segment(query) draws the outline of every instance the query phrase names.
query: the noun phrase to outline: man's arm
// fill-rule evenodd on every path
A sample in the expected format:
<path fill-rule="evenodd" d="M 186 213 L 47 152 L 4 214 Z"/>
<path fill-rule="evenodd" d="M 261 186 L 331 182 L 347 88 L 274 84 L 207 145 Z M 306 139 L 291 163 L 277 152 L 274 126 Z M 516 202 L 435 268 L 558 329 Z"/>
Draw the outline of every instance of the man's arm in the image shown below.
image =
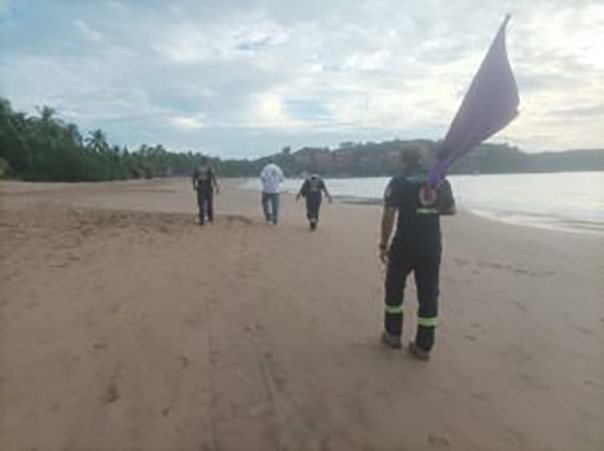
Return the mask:
<path fill-rule="evenodd" d="M 440 212 L 441 215 L 451 216 L 456 214 L 457 212 L 457 208 L 455 204 L 453 203 L 452 205 L 447 208 L 447 209 Z"/>
<path fill-rule="evenodd" d="M 329 202 L 332 203 L 332 198 L 326 187 L 325 183 L 323 181 L 322 185 L 322 189 L 324 193 L 328 199 Z"/>
<path fill-rule="evenodd" d="M 392 232 L 397 211 L 396 207 L 389 206 L 385 206 L 383 212 L 381 227 L 381 239 L 379 245 L 380 254 L 380 258 L 385 264 L 387 261 L 388 243 L 389 243 Z"/>
<path fill-rule="evenodd" d="M 386 188 L 384 196 L 384 207 L 381 228 L 381 237 L 379 245 L 379 250 L 380 258 L 383 263 L 387 263 L 388 257 L 388 247 L 400 201 L 401 193 L 401 185 L 397 178 L 393 178 Z"/>
<path fill-rule="evenodd" d="M 305 193 L 307 189 L 308 181 L 309 180 L 305 180 L 302 185 L 299 191 L 296 196 L 296 201 L 298 201 Z"/>
<path fill-rule="evenodd" d="M 196 190 L 197 186 L 197 170 L 195 170 L 193 174 L 192 179 L 193 189 Z"/>
<path fill-rule="evenodd" d="M 213 185 L 216 190 L 216 194 L 219 194 L 220 190 L 220 186 L 219 186 L 215 172 L 213 169 L 210 169 L 210 173 L 211 181 Z"/>
<path fill-rule="evenodd" d="M 448 180 L 444 180 L 442 184 L 439 188 L 439 198 L 438 207 L 440 215 L 452 215 L 456 214 L 457 210 L 455 201 L 453 196 L 452 191 L 450 184 Z"/>

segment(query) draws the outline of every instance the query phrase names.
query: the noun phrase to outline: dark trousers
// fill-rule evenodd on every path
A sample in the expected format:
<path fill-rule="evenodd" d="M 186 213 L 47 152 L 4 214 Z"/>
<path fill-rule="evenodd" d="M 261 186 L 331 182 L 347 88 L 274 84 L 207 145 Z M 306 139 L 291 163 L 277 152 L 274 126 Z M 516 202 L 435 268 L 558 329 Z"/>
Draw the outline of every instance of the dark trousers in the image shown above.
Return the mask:
<path fill-rule="evenodd" d="M 197 190 L 197 197 L 199 212 L 199 220 L 200 224 L 204 224 L 206 215 L 209 221 L 213 222 L 214 218 L 213 205 L 213 191 L 209 190 Z"/>
<path fill-rule="evenodd" d="M 306 194 L 306 199 L 307 219 L 312 223 L 317 223 L 319 218 L 319 213 L 322 200 L 322 196 L 321 193 L 310 192 Z"/>
<path fill-rule="evenodd" d="M 411 245 L 407 246 L 395 240 L 390 248 L 385 287 L 385 301 L 386 305 L 385 320 L 385 329 L 388 333 L 398 336 L 402 335 L 403 318 L 402 305 L 407 276 L 413 271 L 416 284 L 419 305 L 418 314 L 418 324 L 415 343 L 422 349 L 429 352 L 434 345 L 436 324 L 438 317 L 439 277 L 441 249 L 419 249 Z"/>

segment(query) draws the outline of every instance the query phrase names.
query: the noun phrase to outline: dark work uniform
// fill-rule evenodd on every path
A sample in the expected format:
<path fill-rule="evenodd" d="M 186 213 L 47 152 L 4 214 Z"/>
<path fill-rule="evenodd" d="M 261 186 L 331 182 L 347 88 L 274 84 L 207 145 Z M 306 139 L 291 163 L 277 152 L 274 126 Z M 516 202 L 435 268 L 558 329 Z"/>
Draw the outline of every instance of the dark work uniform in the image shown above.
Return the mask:
<path fill-rule="evenodd" d="M 193 182 L 197 192 L 197 197 L 199 212 L 199 221 L 202 226 L 205 222 L 206 214 L 209 221 L 213 222 L 214 217 L 213 206 L 213 192 L 216 181 L 214 172 L 212 168 L 208 166 L 200 166 L 195 171 L 193 175 Z"/>
<path fill-rule="evenodd" d="M 453 210 L 455 204 L 449 182 L 445 179 L 436 191 L 436 202 L 421 202 L 420 192 L 424 193 L 427 180 L 427 173 L 422 167 L 416 166 L 391 180 L 385 192 L 385 207 L 398 207 L 398 220 L 396 232 L 390 247 L 385 289 L 386 295 L 385 329 L 390 334 L 400 336 L 402 332 L 403 314 L 402 307 L 404 290 L 407 276 L 413 271 L 415 279 L 419 304 L 417 333 L 415 343 L 422 350 L 429 352 L 434 344 L 436 326 L 438 318 L 439 272 L 442 251 L 440 221 L 440 212 L 447 212 Z"/>
<path fill-rule="evenodd" d="M 319 212 L 322 201 L 322 191 L 326 189 L 324 182 L 321 177 L 314 175 L 306 179 L 302 186 L 300 193 L 304 196 L 306 201 L 307 217 L 312 228 L 315 228 L 319 218 Z"/>

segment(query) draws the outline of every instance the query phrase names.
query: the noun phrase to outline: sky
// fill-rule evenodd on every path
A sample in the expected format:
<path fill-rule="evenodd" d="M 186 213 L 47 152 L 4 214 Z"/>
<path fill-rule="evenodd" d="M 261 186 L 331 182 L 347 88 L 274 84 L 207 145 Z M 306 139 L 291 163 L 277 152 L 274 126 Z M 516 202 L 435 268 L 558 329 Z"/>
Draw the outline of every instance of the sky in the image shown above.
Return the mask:
<path fill-rule="evenodd" d="M 225 158 L 249 158 L 275 153 L 284 147 L 335 146 L 344 141 L 360 142 L 418 138 L 442 139 L 505 14 L 513 14 L 507 30 L 508 54 L 520 89 L 520 117 L 490 141 L 507 142 L 529 152 L 604 147 L 604 0 L 360 0 L 214 0 L 0 0 L 0 96 L 10 99 L 14 109 L 33 114 L 42 104 L 56 108 L 61 119 L 78 124 L 82 130 L 104 129 L 112 143 L 131 146 L 160 143 L 172 150 L 201 152 Z"/>

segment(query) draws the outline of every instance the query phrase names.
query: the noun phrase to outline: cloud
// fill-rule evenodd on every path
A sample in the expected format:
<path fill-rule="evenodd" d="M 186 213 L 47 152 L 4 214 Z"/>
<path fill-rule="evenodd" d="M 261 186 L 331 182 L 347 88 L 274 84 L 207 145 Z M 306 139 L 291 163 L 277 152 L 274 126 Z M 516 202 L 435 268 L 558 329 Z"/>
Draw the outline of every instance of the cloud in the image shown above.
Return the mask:
<path fill-rule="evenodd" d="M 16 107 L 33 113 L 38 105 L 49 104 L 86 129 L 101 127 L 120 144 L 163 143 L 178 150 L 197 148 L 226 156 L 246 156 L 270 152 L 288 145 L 335 145 L 341 141 L 423 137 L 437 139 L 443 136 L 505 13 L 514 13 L 508 32 L 508 50 L 521 92 L 521 116 L 496 139 L 506 139 L 530 151 L 602 146 L 604 138 L 600 123 L 604 122 L 604 93 L 599 82 L 604 78 L 604 4 L 590 0 L 537 2 L 506 0 L 499 2 L 433 0 L 420 4 L 410 0 L 368 0 L 361 2 L 312 0 L 288 2 L 277 0 L 172 1 L 149 0 L 144 4 L 114 0 L 98 2 L 45 1 L 11 2 L 3 1 L 7 14 L 0 28 L 0 95 L 8 97 Z"/>
<path fill-rule="evenodd" d="M 106 4 L 108 7 L 118 9 L 124 9 L 124 4 L 118 1 L 108 1 Z"/>
<path fill-rule="evenodd" d="M 196 130 L 204 128 L 204 124 L 200 117 L 174 117 L 170 119 L 170 120 L 173 125 L 178 128 L 186 130 Z"/>
<path fill-rule="evenodd" d="M 179 21 L 163 33 L 164 38 L 154 47 L 161 55 L 178 63 L 189 63 L 213 61 L 218 62 L 252 57 L 268 47 L 281 44 L 287 40 L 287 34 L 281 27 L 267 19 L 261 14 L 255 14 L 250 16 L 238 16 L 202 26 L 189 20 Z"/>
<path fill-rule="evenodd" d="M 248 123 L 251 127 L 264 128 L 284 129 L 302 127 L 302 122 L 293 118 L 289 113 L 284 104 L 283 98 L 279 94 L 271 93 L 253 94 L 249 99 L 250 105 L 250 115 Z"/>
<path fill-rule="evenodd" d="M 79 30 L 80 30 L 85 38 L 93 42 L 98 42 L 102 40 L 101 34 L 95 31 L 82 20 L 74 20 L 74 26 Z"/>

